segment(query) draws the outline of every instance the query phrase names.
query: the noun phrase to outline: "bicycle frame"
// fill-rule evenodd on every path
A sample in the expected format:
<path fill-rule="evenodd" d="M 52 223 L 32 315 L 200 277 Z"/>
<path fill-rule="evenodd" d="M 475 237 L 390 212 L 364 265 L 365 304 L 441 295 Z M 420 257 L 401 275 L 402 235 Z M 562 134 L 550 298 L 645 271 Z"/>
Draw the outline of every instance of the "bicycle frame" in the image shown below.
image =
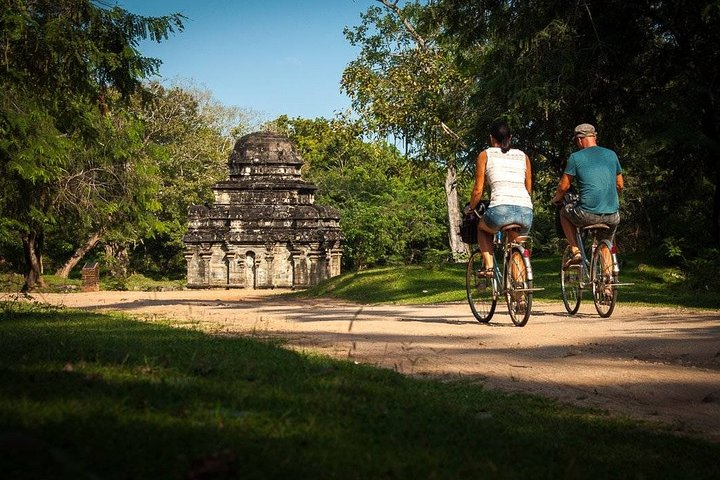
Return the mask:
<path fill-rule="evenodd" d="M 505 297 L 510 316 L 514 324 L 521 327 L 527 323 L 531 312 L 533 292 L 543 288 L 533 288 L 533 276 L 530 260 L 530 251 L 525 245 L 530 239 L 526 236 L 516 237 L 513 241 L 509 241 L 511 228 L 517 228 L 509 224 L 504 232 L 497 232 L 493 238 L 493 268 L 491 277 L 478 277 L 477 272 L 482 270 L 483 261 L 481 252 L 477 250 L 471 255 L 466 270 L 466 288 L 473 315 L 481 322 L 485 323 L 489 322 L 495 311 L 497 302 L 500 297 Z"/>
<path fill-rule="evenodd" d="M 619 265 L 614 244 L 610 239 L 598 239 L 598 231 L 609 227 L 605 224 L 595 224 L 587 226 L 575 228 L 575 237 L 581 258 L 580 264 L 572 264 L 565 266 L 572 256 L 571 246 L 567 246 L 563 255 L 563 266 L 561 272 L 561 289 L 564 305 L 569 314 L 573 315 L 578 312 L 582 298 L 582 291 L 589 288 L 592 290 L 592 295 L 596 310 L 601 317 L 606 318 L 612 314 L 617 302 L 617 287 L 623 285 L 632 285 L 627 283 L 619 283 Z M 584 232 L 590 237 L 589 247 L 583 239 Z"/>
<path fill-rule="evenodd" d="M 597 238 L 597 229 L 590 229 L 587 234 L 591 237 L 592 241 L 590 245 L 590 259 L 587 255 L 587 248 L 584 241 L 581 228 L 576 227 L 575 232 L 576 242 L 582 257 L 580 265 L 581 271 L 581 279 L 580 288 L 586 288 L 592 284 L 590 269 L 591 263 L 596 253 L 599 242 Z M 611 254 L 612 268 L 612 275 L 616 277 L 619 273 L 619 265 L 617 259 L 616 250 L 612 241 L 608 240 L 601 240 L 601 242 L 607 242 Z"/>
<path fill-rule="evenodd" d="M 519 236 L 513 241 L 509 241 L 509 235 L 502 235 L 502 232 L 497 232 L 493 237 L 493 243 L 495 247 L 493 253 L 494 264 L 493 289 L 493 294 L 496 299 L 499 296 L 507 293 L 507 286 L 504 282 L 501 289 L 500 284 L 507 276 L 509 266 L 508 261 L 510 257 L 509 253 L 515 248 L 519 250 L 524 260 L 528 282 L 533 280 L 532 268 L 529 261 L 525 261 L 529 255 L 526 254 L 525 242 L 530 238 L 526 236 Z M 502 264 L 502 270 L 497 266 Z M 500 260 L 498 257 L 499 253 L 501 256 Z"/>

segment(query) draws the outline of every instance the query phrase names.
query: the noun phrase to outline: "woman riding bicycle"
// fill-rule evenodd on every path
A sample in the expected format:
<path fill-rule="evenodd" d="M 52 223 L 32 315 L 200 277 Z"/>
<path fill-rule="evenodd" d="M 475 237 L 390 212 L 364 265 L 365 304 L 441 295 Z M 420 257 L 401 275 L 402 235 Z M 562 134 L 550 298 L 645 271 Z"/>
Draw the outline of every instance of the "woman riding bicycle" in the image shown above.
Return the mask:
<path fill-rule="evenodd" d="M 519 235 L 527 235 L 532 225 L 533 217 L 532 202 L 530 197 L 531 187 L 531 164 L 528 156 L 520 150 L 510 148 L 511 134 L 508 124 L 501 120 L 495 120 L 490 129 L 490 147 L 479 154 L 476 161 L 475 181 L 468 207 L 475 210 L 481 201 L 485 189 L 490 189 L 490 202 L 488 208 L 478 222 L 478 240 L 484 263 L 484 275 L 492 277 L 493 261 L 493 250 L 492 235 L 508 224 L 520 224 L 523 228 L 518 232 L 510 232 L 513 238 Z"/>

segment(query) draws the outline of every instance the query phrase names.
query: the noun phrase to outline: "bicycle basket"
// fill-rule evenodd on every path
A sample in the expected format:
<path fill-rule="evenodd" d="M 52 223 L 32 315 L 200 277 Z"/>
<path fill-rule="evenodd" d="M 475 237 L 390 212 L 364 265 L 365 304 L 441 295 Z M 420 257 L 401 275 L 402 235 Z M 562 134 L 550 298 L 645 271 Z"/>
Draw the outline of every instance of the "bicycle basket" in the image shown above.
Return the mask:
<path fill-rule="evenodd" d="M 460 235 L 463 242 L 467 244 L 473 244 L 477 243 L 477 223 L 478 217 L 473 211 L 468 214 L 464 214 L 461 221 L 460 230 Z"/>

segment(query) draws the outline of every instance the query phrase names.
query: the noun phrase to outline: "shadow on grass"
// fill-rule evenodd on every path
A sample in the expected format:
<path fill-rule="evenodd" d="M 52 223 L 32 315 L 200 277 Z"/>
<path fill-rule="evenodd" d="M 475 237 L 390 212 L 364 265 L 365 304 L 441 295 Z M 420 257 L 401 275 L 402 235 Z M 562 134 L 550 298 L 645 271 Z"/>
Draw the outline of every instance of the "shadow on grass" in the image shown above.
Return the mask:
<path fill-rule="evenodd" d="M 195 331 L 143 323 L 120 317 L 76 312 L 4 311 L 0 320 L 0 470 L 5 478 L 561 478 L 718 478 L 720 446 L 697 440 L 680 438 L 627 421 L 610 419 L 599 412 L 562 407 L 548 400 L 484 391 L 482 386 L 464 381 L 442 382 L 406 378 L 394 372 L 285 351 L 276 344 L 243 338 L 214 337 Z"/>

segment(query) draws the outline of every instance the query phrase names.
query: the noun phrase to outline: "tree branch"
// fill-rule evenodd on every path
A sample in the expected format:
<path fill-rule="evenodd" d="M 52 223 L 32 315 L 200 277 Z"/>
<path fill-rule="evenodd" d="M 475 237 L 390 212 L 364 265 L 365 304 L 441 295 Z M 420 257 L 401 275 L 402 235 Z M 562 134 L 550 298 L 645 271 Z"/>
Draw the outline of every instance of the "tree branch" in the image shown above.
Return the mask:
<path fill-rule="evenodd" d="M 416 43 L 417 47 L 425 52 L 429 52 L 426 41 L 417 32 L 411 23 L 405 18 L 402 15 L 401 9 L 397 6 L 398 0 L 392 2 L 388 0 L 376 0 L 381 3 L 387 8 L 395 13 L 398 18 L 403 24 L 410 35 L 412 36 Z"/>
<path fill-rule="evenodd" d="M 402 11 L 398 6 L 398 0 L 391 1 L 389 0 L 376 0 L 381 3 L 389 10 L 393 12 L 402 23 L 407 31 L 414 40 L 416 44 L 416 48 L 426 54 L 430 55 L 434 53 L 430 49 L 427 42 L 417 31 L 407 18 L 402 15 Z M 464 149 L 467 145 L 462 141 L 460 136 L 455 132 L 442 120 L 438 119 L 438 124 L 443 132 L 445 134 L 458 141 Z M 433 74 L 427 66 L 423 64 L 423 69 L 427 74 L 432 76 Z"/>

